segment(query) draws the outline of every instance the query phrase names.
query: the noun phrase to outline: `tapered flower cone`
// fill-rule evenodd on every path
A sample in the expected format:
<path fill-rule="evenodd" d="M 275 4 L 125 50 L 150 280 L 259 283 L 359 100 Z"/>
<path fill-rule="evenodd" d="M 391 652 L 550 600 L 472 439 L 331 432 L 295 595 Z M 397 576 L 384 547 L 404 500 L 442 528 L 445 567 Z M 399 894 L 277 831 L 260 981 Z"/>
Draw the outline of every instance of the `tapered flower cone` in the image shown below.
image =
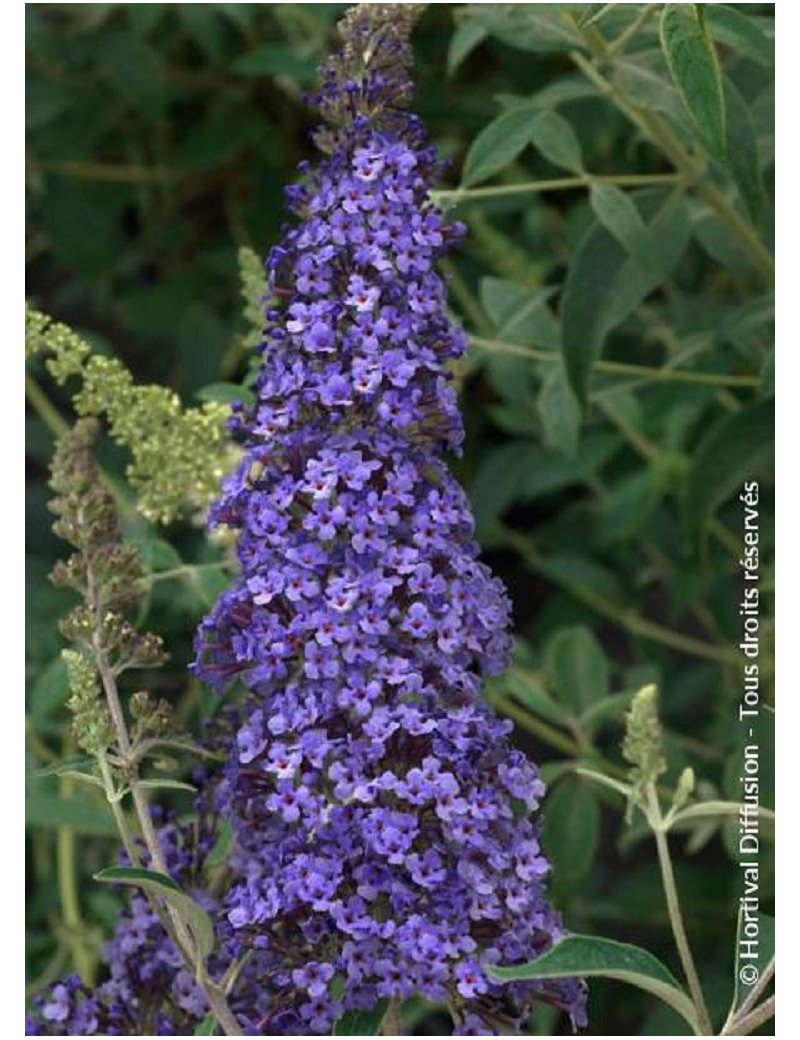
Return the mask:
<path fill-rule="evenodd" d="M 238 528 L 241 575 L 203 624 L 199 633 L 198 674 L 218 687 L 238 676 L 249 692 L 229 758 L 218 804 L 236 832 L 238 881 L 227 899 L 227 919 L 239 939 L 257 951 L 272 999 L 260 1028 L 277 1033 L 326 1034 L 341 1013 L 419 994 L 451 1008 L 457 1034 L 513 1031 L 523 1023 L 535 998 L 558 1004 L 583 1021 L 584 988 L 575 980 L 505 986 L 489 982 L 484 965 L 529 960 L 561 935 L 560 921 L 545 900 L 547 867 L 530 814 L 544 791 L 534 767 L 507 743 L 511 724 L 498 720 L 481 701 L 482 677 L 502 671 L 509 659 L 508 603 L 502 586 L 479 561 L 469 504 L 442 459 L 446 449 L 458 450 L 463 431 L 446 364 L 464 353 L 465 337 L 449 322 L 437 261 L 464 231 L 445 222 L 428 194 L 440 168 L 417 118 L 406 112 L 409 14 L 401 5 L 362 5 L 343 21 L 344 48 L 328 65 L 317 104 L 331 125 L 317 136 L 329 155 L 287 192 L 295 221 L 266 261 L 276 306 L 267 312 L 256 404 L 234 420 L 247 455 L 213 511 L 215 522 Z"/>

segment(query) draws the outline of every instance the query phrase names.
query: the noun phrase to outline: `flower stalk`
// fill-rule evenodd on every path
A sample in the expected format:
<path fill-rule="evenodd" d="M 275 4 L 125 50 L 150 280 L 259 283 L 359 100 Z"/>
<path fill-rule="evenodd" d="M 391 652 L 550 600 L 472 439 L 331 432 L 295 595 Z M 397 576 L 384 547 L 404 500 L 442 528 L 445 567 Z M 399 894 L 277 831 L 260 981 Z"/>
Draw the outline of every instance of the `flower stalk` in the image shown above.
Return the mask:
<path fill-rule="evenodd" d="M 103 486 L 91 459 L 90 448 L 96 432 L 95 420 L 83 420 L 59 439 L 52 469 L 52 485 L 58 496 L 50 505 L 58 517 L 54 530 L 73 544 L 77 552 L 54 569 L 53 581 L 80 591 L 83 602 L 70 613 L 62 625 L 63 632 L 80 646 L 80 651 L 65 651 L 72 696 L 68 704 L 73 712 L 75 736 L 79 745 L 93 755 L 130 864 L 138 867 L 143 861 L 121 805 L 117 776 L 130 794 L 150 868 L 169 878 L 170 872 L 153 820 L 147 794 L 139 781 L 140 741 L 160 735 L 170 716 L 165 703 L 154 705 L 146 694 L 135 694 L 138 740 L 132 740 L 120 694 L 117 677 L 130 667 L 154 667 L 165 658 L 158 637 L 137 632 L 123 615 L 137 598 L 141 573 L 138 556 L 120 541 L 113 500 Z M 187 923 L 174 908 L 151 897 L 160 920 L 189 966 L 226 1035 L 243 1035 L 229 1007 L 224 994 L 208 976 Z"/>

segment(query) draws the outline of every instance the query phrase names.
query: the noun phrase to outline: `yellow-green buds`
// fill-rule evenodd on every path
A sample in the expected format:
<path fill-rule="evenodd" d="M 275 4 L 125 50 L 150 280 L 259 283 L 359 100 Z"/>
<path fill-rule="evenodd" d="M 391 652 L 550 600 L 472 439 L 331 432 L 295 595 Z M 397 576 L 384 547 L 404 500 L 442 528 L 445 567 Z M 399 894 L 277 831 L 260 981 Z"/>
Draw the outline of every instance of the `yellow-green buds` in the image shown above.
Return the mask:
<path fill-rule="evenodd" d="M 90 658 L 81 652 L 67 649 L 62 651 L 62 656 L 66 665 L 70 694 L 67 705 L 73 716 L 73 730 L 78 745 L 89 753 L 96 754 L 106 749 L 112 741 L 112 726 L 105 702 L 102 697 L 97 673 L 94 664 Z"/>
<path fill-rule="evenodd" d="M 640 787 L 653 782 L 667 770 L 663 747 L 661 726 L 658 716 L 657 706 L 658 692 L 655 685 L 649 685 L 644 687 L 634 695 L 630 709 L 626 716 L 626 731 L 622 749 L 624 758 L 632 764 L 631 780 Z"/>
<path fill-rule="evenodd" d="M 203 512 L 218 491 L 220 480 L 232 466 L 235 457 L 225 427 L 229 406 L 212 401 L 195 408 L 183 409 L 176 393 L 158 385 L 138 386 L 129 372 L 117 359 L 93 354 L 75 332 L 26 305 L 26 354 L 47 354 L 47 369 L 60 384 L 72 376 L 80 376 L 82 385 L 73 398 L 76 410 L 83 416 L 106 416 L 112 439 L 129 450 L 133 458 L 126 472 L 137 495 L 140 512 L 149 519 L 167 523 L 182 514 Z"/>

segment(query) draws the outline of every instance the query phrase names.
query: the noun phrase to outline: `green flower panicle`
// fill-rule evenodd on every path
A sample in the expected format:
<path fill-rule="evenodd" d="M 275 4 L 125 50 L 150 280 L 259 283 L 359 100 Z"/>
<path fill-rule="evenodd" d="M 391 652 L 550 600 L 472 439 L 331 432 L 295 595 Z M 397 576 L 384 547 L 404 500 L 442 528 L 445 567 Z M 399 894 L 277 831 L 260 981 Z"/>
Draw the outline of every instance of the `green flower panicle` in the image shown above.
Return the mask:
<path fill-rule="evenodd" d="M 116 358 L 94 354 L 77 333 L 26 304 L 26 356 L 45 355 L 47 370 L 60 385 L 75 376 L 82 382 L 72 399 L 79 416 L 104 416 L 112 439 L 131 452 L 132 459 L 127 468 L 127 477 L 137 495 L 139 511 L 148 519 L 166 524 L 181 516 L 203 513 L 218 491 L 220 481 L 234 463 L 235 453 L 225 428 L 230 406 L 217 402 L 206 402 L 197 407 L 183 408 L 176 393 L 159 385 L 137 385 L 128 369 Z"/>

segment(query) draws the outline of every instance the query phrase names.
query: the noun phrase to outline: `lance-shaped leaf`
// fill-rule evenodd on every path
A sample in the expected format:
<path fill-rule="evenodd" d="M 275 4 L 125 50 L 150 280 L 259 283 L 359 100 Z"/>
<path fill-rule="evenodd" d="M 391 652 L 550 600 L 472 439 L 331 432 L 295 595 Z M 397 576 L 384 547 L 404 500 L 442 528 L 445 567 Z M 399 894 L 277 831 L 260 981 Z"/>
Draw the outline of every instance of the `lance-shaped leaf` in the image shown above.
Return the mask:
<path fill-rule="evenodd" d="M 672 78 L 679 90 L 684 104 L 702 138 L 714 155 L 723 157 L 726 149 L 725 106 L 721 74 L 715 49 L 706 29 L 701 5 L 682 3 L 665 5 L 661 22 L 661 38 L 662 46 Z"/>
<path fill-rule="evenodd" d="M 774 451 L 774 401 L 768 400 L 753 403 L 724 417 L 712 428 L 693 453 L 692 465 L 684 488 L 684 516 L 687 532 L 691 537 L 697 538 L 706 519 L 721 505 L 740 489 L 745 481 L 762 478 L 769 469 Z"/>
<path fill-rule="evenodd" d="M 214 946 L 214 935 L 213 924 L 207 912 L 200 906 L 169 877 L 161 873 L 137 867 L 108 867 L 94 875 L 95 880 L 109 883 L 129 885 L 140 888 L 161 899 L 177 913 L 190 930 L 195 940 L 199 957 L 203 962 L 209 956 Z"/>
<path fill-rule="evenodd" d="M 502 982 L 577 976 L 582 977 L 605 977 L 628 983 L 656 996 L 677 1011 L 692 1027 L 696 1029 L 696 1019 L 692 1002 L 663 963 L 647 951 L 632 945 L 594 936 L 572 935 L 566 937 L 537 959 L 525 964 L 508 967 L 490 966 L 486 969 L 490 977 Z"/>

